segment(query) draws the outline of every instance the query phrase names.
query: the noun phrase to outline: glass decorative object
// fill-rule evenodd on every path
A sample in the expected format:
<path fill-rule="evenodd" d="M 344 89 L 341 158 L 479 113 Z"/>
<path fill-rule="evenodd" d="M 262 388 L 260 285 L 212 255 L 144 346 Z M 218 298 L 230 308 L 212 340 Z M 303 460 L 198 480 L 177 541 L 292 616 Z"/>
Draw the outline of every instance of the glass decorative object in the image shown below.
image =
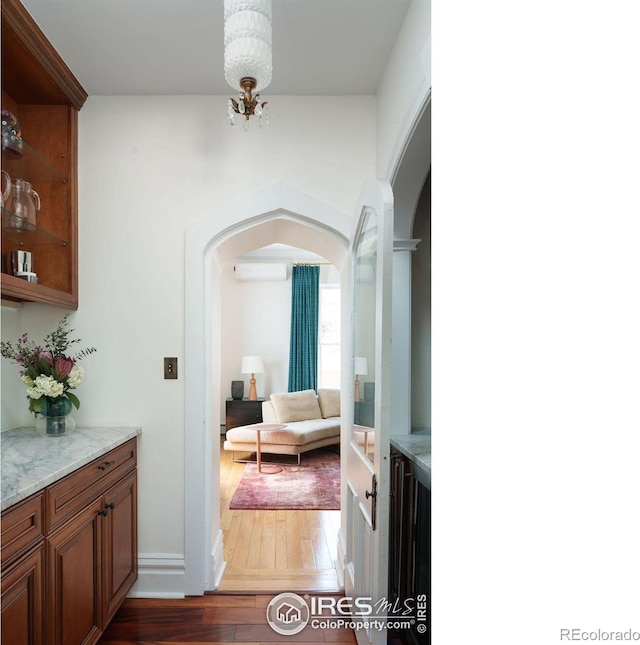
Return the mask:
<path fill-rule="evenodd" d="M 53 398 L 45 398 L 42 405 L 40 413 L 45 420 L 46 434 L 57 436 L 65 434 L 68 429 L 71 429 L 70 424 L 71 418 L 69 417 L 72 407 L 71 401 L 64 396 Z"/>
<path fill-rule="evenodd" d="M 17 159 L 22 157 L 24 145 L 21 135 L 21 125 L 17 117 L 7 110 L 3 109 L 1 112 L 2 136 L 2 151 L 10 157 Z"/>

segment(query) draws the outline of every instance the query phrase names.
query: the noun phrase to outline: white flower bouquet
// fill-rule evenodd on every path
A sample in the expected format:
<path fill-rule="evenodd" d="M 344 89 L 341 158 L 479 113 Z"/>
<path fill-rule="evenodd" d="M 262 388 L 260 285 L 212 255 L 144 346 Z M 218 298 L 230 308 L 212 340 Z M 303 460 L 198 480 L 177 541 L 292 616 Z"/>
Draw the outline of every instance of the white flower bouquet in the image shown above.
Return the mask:
<path fill-rule="evenodd" d="M 77 388 L 84 376 L 84 370 L 76 363 L 82 358 L 97 351 L 93 346 L 71 354 L 70 346 L 82 341 L 68 338 L 73 330 L 68 329 L 68 314 L 66 314 L 53 332 L 44 337 L 43 345 L 38 345 L 29 339 L 26 333 L 19 338 L 16 344 L 4 341 L 0 343 L 0 352 L 3 357 L 10 359 L 22 367 L 21 377 L 27 388 L 27 395 L 29 402 L 29 410 L 36 415 L 43 413 L 48 404 L 59 403 L 65 398 L 78 409 L 80 405 L 78 397 L 69 390 Z"/>

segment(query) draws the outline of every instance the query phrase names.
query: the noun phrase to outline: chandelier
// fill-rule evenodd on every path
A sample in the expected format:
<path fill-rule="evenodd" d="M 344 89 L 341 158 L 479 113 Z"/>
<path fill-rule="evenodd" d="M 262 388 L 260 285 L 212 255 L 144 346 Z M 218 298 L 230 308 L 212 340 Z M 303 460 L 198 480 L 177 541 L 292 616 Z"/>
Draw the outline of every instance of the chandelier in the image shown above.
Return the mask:
<path fill-rule="evenodd" d="M 259 93 L 253 94 L 267 87 L 271 81 L 272 73 L 272 53 L 271 0 L 224 0 L 224 42 L 225 46 L 224 57 L 225 79 L 232 88 L 242 90 L 237 100 L 229 98 L 227 113 L 231 126 L 235 125 L 234 118 L 237 114 L 244 118 L 243 127 L 248 130 L 250 117 L 254 115 L 258 117 L 259 124 L 268 123 L 267 101 L 261 102 Z"/>

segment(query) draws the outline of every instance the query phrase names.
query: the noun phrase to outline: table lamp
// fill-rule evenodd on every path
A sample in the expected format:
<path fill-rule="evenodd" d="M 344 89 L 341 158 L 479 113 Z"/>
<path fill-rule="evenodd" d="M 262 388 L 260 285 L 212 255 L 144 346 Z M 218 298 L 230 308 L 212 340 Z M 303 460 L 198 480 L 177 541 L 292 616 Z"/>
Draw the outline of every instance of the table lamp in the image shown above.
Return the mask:
<path fill-rule="evenodd" d="M 360 382 L 358 376 L 361 375 L 366 375 L 368 371 L 367 361 L 366 357 L 355 357 L 354 364 L 355 380 L 355 384 L 354 401 L 358 402 L 361 400 L 360 393 Z"/>
<path fill-rule="evenodd" d="M 255 373 L 264 373 L 264 364 L 261 356 L 243 356 L 242 363 L 241 372 L 246 374 L 249 373 L 251 374 L 249 395 L 248 400 L 256 401 L 258 399 L 257 395 L 256 386 Z"/>

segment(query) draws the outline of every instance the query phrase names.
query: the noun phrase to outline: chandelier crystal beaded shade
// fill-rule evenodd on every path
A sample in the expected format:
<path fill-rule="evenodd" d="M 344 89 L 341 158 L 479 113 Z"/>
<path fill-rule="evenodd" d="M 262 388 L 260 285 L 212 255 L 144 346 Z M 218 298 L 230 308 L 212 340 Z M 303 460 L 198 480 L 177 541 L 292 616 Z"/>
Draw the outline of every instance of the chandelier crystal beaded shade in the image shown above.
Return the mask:
<path fill-rule="evenodd" d="M 272 14 L 271 0 L 224 0 L 224 42 L 225 46 L 224 57 L 225 79 L 232 88 L 242 90 L 237 101 L 233 98 L 229 98 L 227 114 L 231 125 L 235 126 L 234 119 L 236 113 L 244 117 L 243 129 L 248 130 L 250 116 L 257 116 L 260 124 L 268 122 L 267 101 L 261 102 L 259 94 L 251 94 L 266 88 L 272 80 L 272 28 L 271 24 Z"/>

